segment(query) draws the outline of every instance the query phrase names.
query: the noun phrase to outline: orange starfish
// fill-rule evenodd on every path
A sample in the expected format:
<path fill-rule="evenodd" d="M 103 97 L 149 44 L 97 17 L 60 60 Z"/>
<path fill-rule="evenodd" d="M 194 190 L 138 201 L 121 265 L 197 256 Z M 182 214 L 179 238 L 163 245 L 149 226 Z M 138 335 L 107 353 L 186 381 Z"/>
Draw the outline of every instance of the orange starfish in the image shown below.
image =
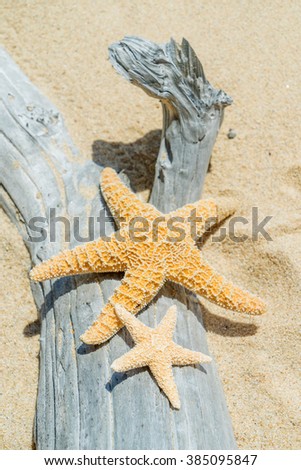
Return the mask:
<path fill-rule="evenodd" d="M 153 329 L 146 326 L 120 305 L 116 304 L 115 311 L 119 318 L 129 331 L 136 345 L 134 348 L 120 358 L 114 361 L 111 367 L 117 372 L 124 372 L 139 367 L 148 366 L 157 382 L 159 386 L 164 392 L 175 409 L 180 409 L 180 401 L 177 388 L 172 373 L 172 365 L 184 366 L 211 362 L 211 358 L 207 355 L 184 348 L 173 342 L 172 338 L 175 328 L 177 316 L 176 306 L 171 306 L 168 310 L 165 316 L 157 327 Z"/>
<path fill-rule="evenodd" d="M 53 278 L 92 272 L 109 272 L 126 271 L 121 284 L 113 294 L 97 319 L 81 338 L 86 344 L 99 344 L 104 342 L 116 333 L 123 325 L 122 321 L 116 316 L 114 306 L 119 303 L 135 315 L 153 299 L 166 280 L 169 280 L 182 285 L 194 292 L 227 309 L 258 315 L 264 313 L 265 305 L 263 301 L 246 291 L 241 290 L 216 272 L 203 258 L 201 253 L 195 245 L 195 241 L 205 232 L 205 223 L 208 218 L 217 216 L 217 205 L 211 200 L 201 200 L 165 215 L 150 204 L 141 202 L 121 181 L 114 170 L 105 167 L 101 176 L 101 190 L 110 209 L 119 226 L 119 230 L 109 238 L 101 238 L 70 250 L 64 251 L 32 269 L 30 276 L 35 282 Z M 198 224 L 194 225 L 193 234 L 191 221 L 198 217 Z"/>

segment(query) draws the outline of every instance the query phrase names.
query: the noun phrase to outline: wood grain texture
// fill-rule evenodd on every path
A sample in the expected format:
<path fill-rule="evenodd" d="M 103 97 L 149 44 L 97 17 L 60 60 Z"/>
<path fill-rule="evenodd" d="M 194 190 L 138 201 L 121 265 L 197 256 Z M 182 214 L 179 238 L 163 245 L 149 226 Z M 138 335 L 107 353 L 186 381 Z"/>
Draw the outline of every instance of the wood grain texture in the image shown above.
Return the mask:
<path fill-rule="evenodd" d="M 108 274 L 70 277 L 32 285 L 33 294 L 42 320 L 39 383 L 35 424 L 35 441 L 38 449 L 224 449 L 235 448 L 232 428 L 215 364 L 194 367 L 174 368 L 175 379 L 182 399 L 181 411 L 172 410 L 147 370 L 124 373 L 113 373 L 109 366 L 133 345 L 130 335 L 124 330 L 99 348 L 83 345 L 79 338 L 97 316 L 120 281 L 120 276 Z M 88 217 L 98 217 L 105 206 L 99 192 L 99 176 L 101 167 L 83 160 L 72 143 L 59 112 L 28 80 L 5 51 L 0 52 L 0 87 L 1 93 L 0 126 L 1 204 L 17 226 L 35 265 L 64 249 L 78 244 L 74 236 L 74 217 L 79 217 L 81 235 L 88 230 Z M 151 200 L 159 209 L 165 212 L 197 199 L 200 194 L 212 148 L 222 117 L 222 106 L 213 106 L 216 111 L 215 123 L 202 131 L 205 135 L 198 144 L 190 141 L 195 132 L 179 126 L 179 119 L 171 114 L 167 96 L 164 100 L 164 129 Z M 161 290 L 154 302 L 139 315 L 139 319 L 152 328 L 161 320 L 170 305 L 175 303 L 179 309 L 175 340 L 182 346 L 208 353 L 200 306 L 197 298 L 178 286 L 170 285 Z M 58 222 L 55 242 L 49 242 L 50 208 L 56 209 L 55 216 L 70 218 L 70 241 L 65 242 L 62 229 L 64 223 Z M 33 217 L 44 217 L 37 225 L 47 227 L 48 238 L 34 242 L 29 237 L 44 234 L 30 231 Z M 129 38 L 149 60 L 146 44 L 136 38 Z M 111 55 L 119 53 L 122 42 L 111 47 Z M 110 234 L 114 227 L 106 223 L 106 234 Z M 165 155 L 169 151 L 168 165 L 162 165 Z M 94 238 L 105 233 L 103 228 L 94 234 Z M 145 64 L 140 60 L 142 70 Z"/>

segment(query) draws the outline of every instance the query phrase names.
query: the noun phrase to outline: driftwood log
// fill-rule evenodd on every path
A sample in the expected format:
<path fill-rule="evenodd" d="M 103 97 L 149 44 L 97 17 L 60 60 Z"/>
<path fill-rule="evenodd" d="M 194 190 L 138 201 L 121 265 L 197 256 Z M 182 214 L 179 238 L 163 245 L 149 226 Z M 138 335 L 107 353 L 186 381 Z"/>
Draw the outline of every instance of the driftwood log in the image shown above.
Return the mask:
<path fill-rule="evenodd" d="M 111 373 L 110 364 L 128 350 L 132 343 L 125 329 L 101 347 L 89 347 L 80 342 L 79 337 L 95 319 L 121 278 L 115 275 L 91 275 L 70 277 L 32 285 L 32 291 L 41 317 L 40 368 L 34 434 L 37 449 L 228 449 L 236 447 L 224 396 L 214 362 L 205 366 L 173 368 L 182 403 L 181 411 L 173 411 L 147 370 L 135 371 L 125 374 Z M 4 50 L 0 52 L 0 83 L 1 97 L 0 120 L 0 202 L 5 211 L 18 228 L 29 251 L 34 266 L 64 248 L 78 245 L 75 234 L 80 221 L 80 236 L 97 237 L 114 231 L 113 223 L 103 225 L 91 234 L 91 221 L 103 216 L 104 203 L 99 192 L 100 166 L 83 160 L 72 143 L 59 112 L 29 81 Z M 110 58 L 117 71 L 163 104 L 163 130 L 151 200 L 161 211 L 166 212 L 199 199 L 213 146 L 222 120 L 223 108 L 232 101 L 225 93 L 213 89 L 206 79 L 201 64 L 186 40 L 179 46 L 172 40 L 163 47 L 134 37 L 128 37 L 110 47 Z M 175 340 L 183 346 L 208 353 L 201 308 L 197 298 L 183 288 L 167 284 L 148 308 L 138 315 L 148 326 L 156 326 L 172 302 L 178 306 L 178 320 Z M 54 234 L 53 218 L 57 216 Z M 66 227 L 70 237 L 66 241 Z"/>

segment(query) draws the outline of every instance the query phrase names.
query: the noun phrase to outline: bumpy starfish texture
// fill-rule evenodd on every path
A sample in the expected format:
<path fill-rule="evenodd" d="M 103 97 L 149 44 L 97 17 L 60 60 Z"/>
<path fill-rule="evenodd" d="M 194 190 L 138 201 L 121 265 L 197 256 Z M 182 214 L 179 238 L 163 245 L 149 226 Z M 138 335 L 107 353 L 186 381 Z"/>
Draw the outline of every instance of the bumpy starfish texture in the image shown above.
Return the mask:
<path fill-rule="evenodd" d="M 175 409 L 180 409 L 180 401 L 178 392 L 172 372 L 172 365 L 184 366 L 211 362 L 211 358 L 207 355 L 184 348 L 173 342 L 172 338 L 175 328 L 177 315 L 176 310 L 176 306 L 171 306 L 157 328 L 153 329 L 146 326 L 120 305 L 116 304 L 115 311 L 119 318 L 129 331 L 136 345 L 134 348 L 120 358 L 114 361 L 111 367 L 117 372 L 125 372 L 132 369 L 147 366 L 149 367 L 159 386 L 168 398 L 170 402 Z"/>
<path fill-rule="evenodd" d="M 41 281 L 58 277 L 95 272 L 110 272 L 125 271 L 125 275 L 120 285 L 110 298 L 99 316 L 89 329 L 81 337 L 82 341 L 88 344 L 101 344 L 111 337 L 124 325 L 115 312 L 114 306 L 118 303 L 135 315 L 153 299 L 166 280 L 175 282 L 227 309 L 258 315 L 265 312 L 265 305 L 262 300 L 234 285 L 216 272 L 203 258 L 195 243 L 206 232 L 206 221 L 212 217 L 218 218 L 217 205 L 211 200 L 201 200 L 193 204 L 189 204 L 171 213 L 164 215 L 150 204 L 141 202 L 121 181 L 114 170 L 105 167 L 101 176 L 101 191 L 119 227 L 118 231 L 109 238 L 101 238 L 70 250 L 64 251 L 32 269 L 30 275 L 32 280 Z M 192 216 L 197 223 L 192 224 Z"/>

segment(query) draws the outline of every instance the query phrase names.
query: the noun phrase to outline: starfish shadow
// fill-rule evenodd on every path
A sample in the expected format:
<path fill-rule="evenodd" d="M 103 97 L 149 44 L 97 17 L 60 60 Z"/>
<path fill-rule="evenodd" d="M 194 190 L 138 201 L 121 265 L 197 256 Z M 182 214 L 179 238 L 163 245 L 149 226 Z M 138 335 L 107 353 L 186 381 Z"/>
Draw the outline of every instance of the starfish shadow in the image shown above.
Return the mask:
<path fill-rule="evenodd" d="M 205 368 L 200 364 L 195 364 L 197 365 L 191 366 L 197 369 L 201 372 L 205 374 L 206 376 L 207 374 L 207 372 Z M 183 366 L 178 366 L 181 367 L 185 367 Z"/>
<path fill-rule="evenodd" d="M 111 393 L 117 385 L 121 383 L 127 379 L 128 377 L 126 373 L 122 372 L 114 372 L 111 377 L 111 378 L 105 385 L 105 389 L 109 392 Z"/>
<path fill-rule="evenodd" d="M 132 186 L 135 192 L 139 192 L 147 189 L 150 190 L 152 186 L 154 178 L 156 161 L 161 138 L 161 130 L 152 130 L 142 137 L 131 143 L 124 143 L 119 141 L 113 142 L 109 142 L 102 140 L 97 140 L 92 143 L 92 158 L 95 163 L 99 165 L 114 168 L 117 172 L 124 171 L 129 178 Z"/>
<path fill-rule="evenodd" d="M 51 281 L 52 288 L 46 295 L 40 310 L 42 319 L 46 317 L 47 313 L 54 308 L 55 303 L 60 297 L 77 290 L 77 288 L 83 285 L 95 284 L 96 283 L 101 284 L 102 281 L 109 280 L 121 280 L 124 274 L 122 273 L 90 273 L 88 274 L 82 274 L 74 276 L 68 276 Z M 29 337 L 36 335 L 40 333 L 40 320 L 38 319 L 26 325 L 23 331 L 24 336 Z M 108 341 L 100 345 L 88 345 L 83 343 L 77 347 L 77 354 L 85 355 L 95 351 L 109 342 Z M 130 337 L 126 339 L 127 344 L 132 347 L 133 343 Z M 117 334 L 123 334 L 121 331 Z"/>
<path fill-rule="evenodd" d="M 196 311 L 191 311 L 198 321 L 207 331 L 215 333 L 221 336 L 234 337 L 243 337 L 255 335 L 258 329 L 258 325 L 233 320 L 225 317 L 214 314 L 199 301 L 194 294 L 185 288 L 177 285 L 171 282 L 167 282 L 160 292 L 160 295 L 167 297 L 173 300 L 176 300 L 184 305 L 190 311 L 188 303 L 183 301 L 183 299 L 187 300 L 191 296 L 193 302 L 199 302 L 201 311 L 201 315 L 197 315 Z"/>
<path fill-rule="evenodd" d="M 51 281 L 52 285 L 52 290 L 45 295 L 44 302 L 41 308 L 42 316 L 45 316 L 49 310 L 53 307 L 54 302 L 66 294 L 76 290 L 79 286 L 85 285 L 99 283 L 107 279 L 108 280 L 116 279 L 120 280 L 123 275 L 122 273 L 90 273 L 86 274 L 79 274 L 75 276 L 68 276 Z"/>
<path fill-rule="evenodd" d="M 81 285 L 86 284 L 98 282 L 103 279 L 102 274 L 93 273 L 91 274 L 82 274 L 75 276 L 68 276 L 51 281 L 52 288 L 50 292 L 48 292 L 44 298 L 44 302 L 41 307 L 41 313 L 42 317 L 46 316 L 47 312 L 52 308 L 55 301 L 66 294 L 74 290 Z"/>
<path fill-rule="evenodd" d="M 141 368 L 130 370 L 126 372 L 113 372 L 113 373 L 110 380 L 106 383 L 105 387 L 107 391 L 112 392 L 116 386 L 128 379 L 135 376 L 140 374 L 143 372 L 147 371 L 149 369 L 146 367 L 141 367 Z M 154 380 L 150 373 L 149 375 L 151 376 L 152 380 Z"/>
<path fill-rule="evenodd" d="M 100 347 L 104 345 L 90 345 L 83 343 L 78 346 L 77 348 L 77 352 L 78 354 L 83 356 L 91 353 L 97 351 Z"/>
<path fill-rule="evenodd" d="M 207 242 L 223 225 L 231 216 L 232 218 L 232 214 L 225 216 L 224 218 L 208 228 L 201 237 L 196 240 L 196 246 L 200 249 L 204 248 L 203 247 Z"/>
<path fill-rule="evenodd" d="M 115 387 L 130 378 L 147 371 L 150 378 L 157 387 L 158 385 L 155 379 L 150 371 L 148 367 L 141 367 L 141 368 L 130 370 L 126 372 L 114 372 L 112 375 L 110 380 L 105 384 L 105 388 L 108 392 L 112 393 Z M 195 364 L 197 365 L 191 366 L 203 373 L 207 375 L 207 372 L 204 367 L 200 364 Z M 188 366 L 172 366 L 178 368 L 183 368 Z M 160 392 L 165 396 L 164 392 L 160 388 Z"/>
<path fill-rule="evenodd" d="M 173 368 L 177 368 L 180 369 L 184 368 L 191 367 L 198 370 L 199 371 L 204 374 L 207 375 L 207 371 L 206 370 L 202 365 L 200 362 L 199 364 L 189 365 L 173 365 Z"/>
<path fill-rule="evenodd" d="M 215 333 L 221 336 L 232 337 L 242 337 L 251 336 L 255 335 L 258 329 L 258 326 L 254 324 L 241 322 L 237 321 L 214 314 L 207 309 L 202 303 L 201 305 L 202 312 L 204 324 L 207 331 Z"/>

